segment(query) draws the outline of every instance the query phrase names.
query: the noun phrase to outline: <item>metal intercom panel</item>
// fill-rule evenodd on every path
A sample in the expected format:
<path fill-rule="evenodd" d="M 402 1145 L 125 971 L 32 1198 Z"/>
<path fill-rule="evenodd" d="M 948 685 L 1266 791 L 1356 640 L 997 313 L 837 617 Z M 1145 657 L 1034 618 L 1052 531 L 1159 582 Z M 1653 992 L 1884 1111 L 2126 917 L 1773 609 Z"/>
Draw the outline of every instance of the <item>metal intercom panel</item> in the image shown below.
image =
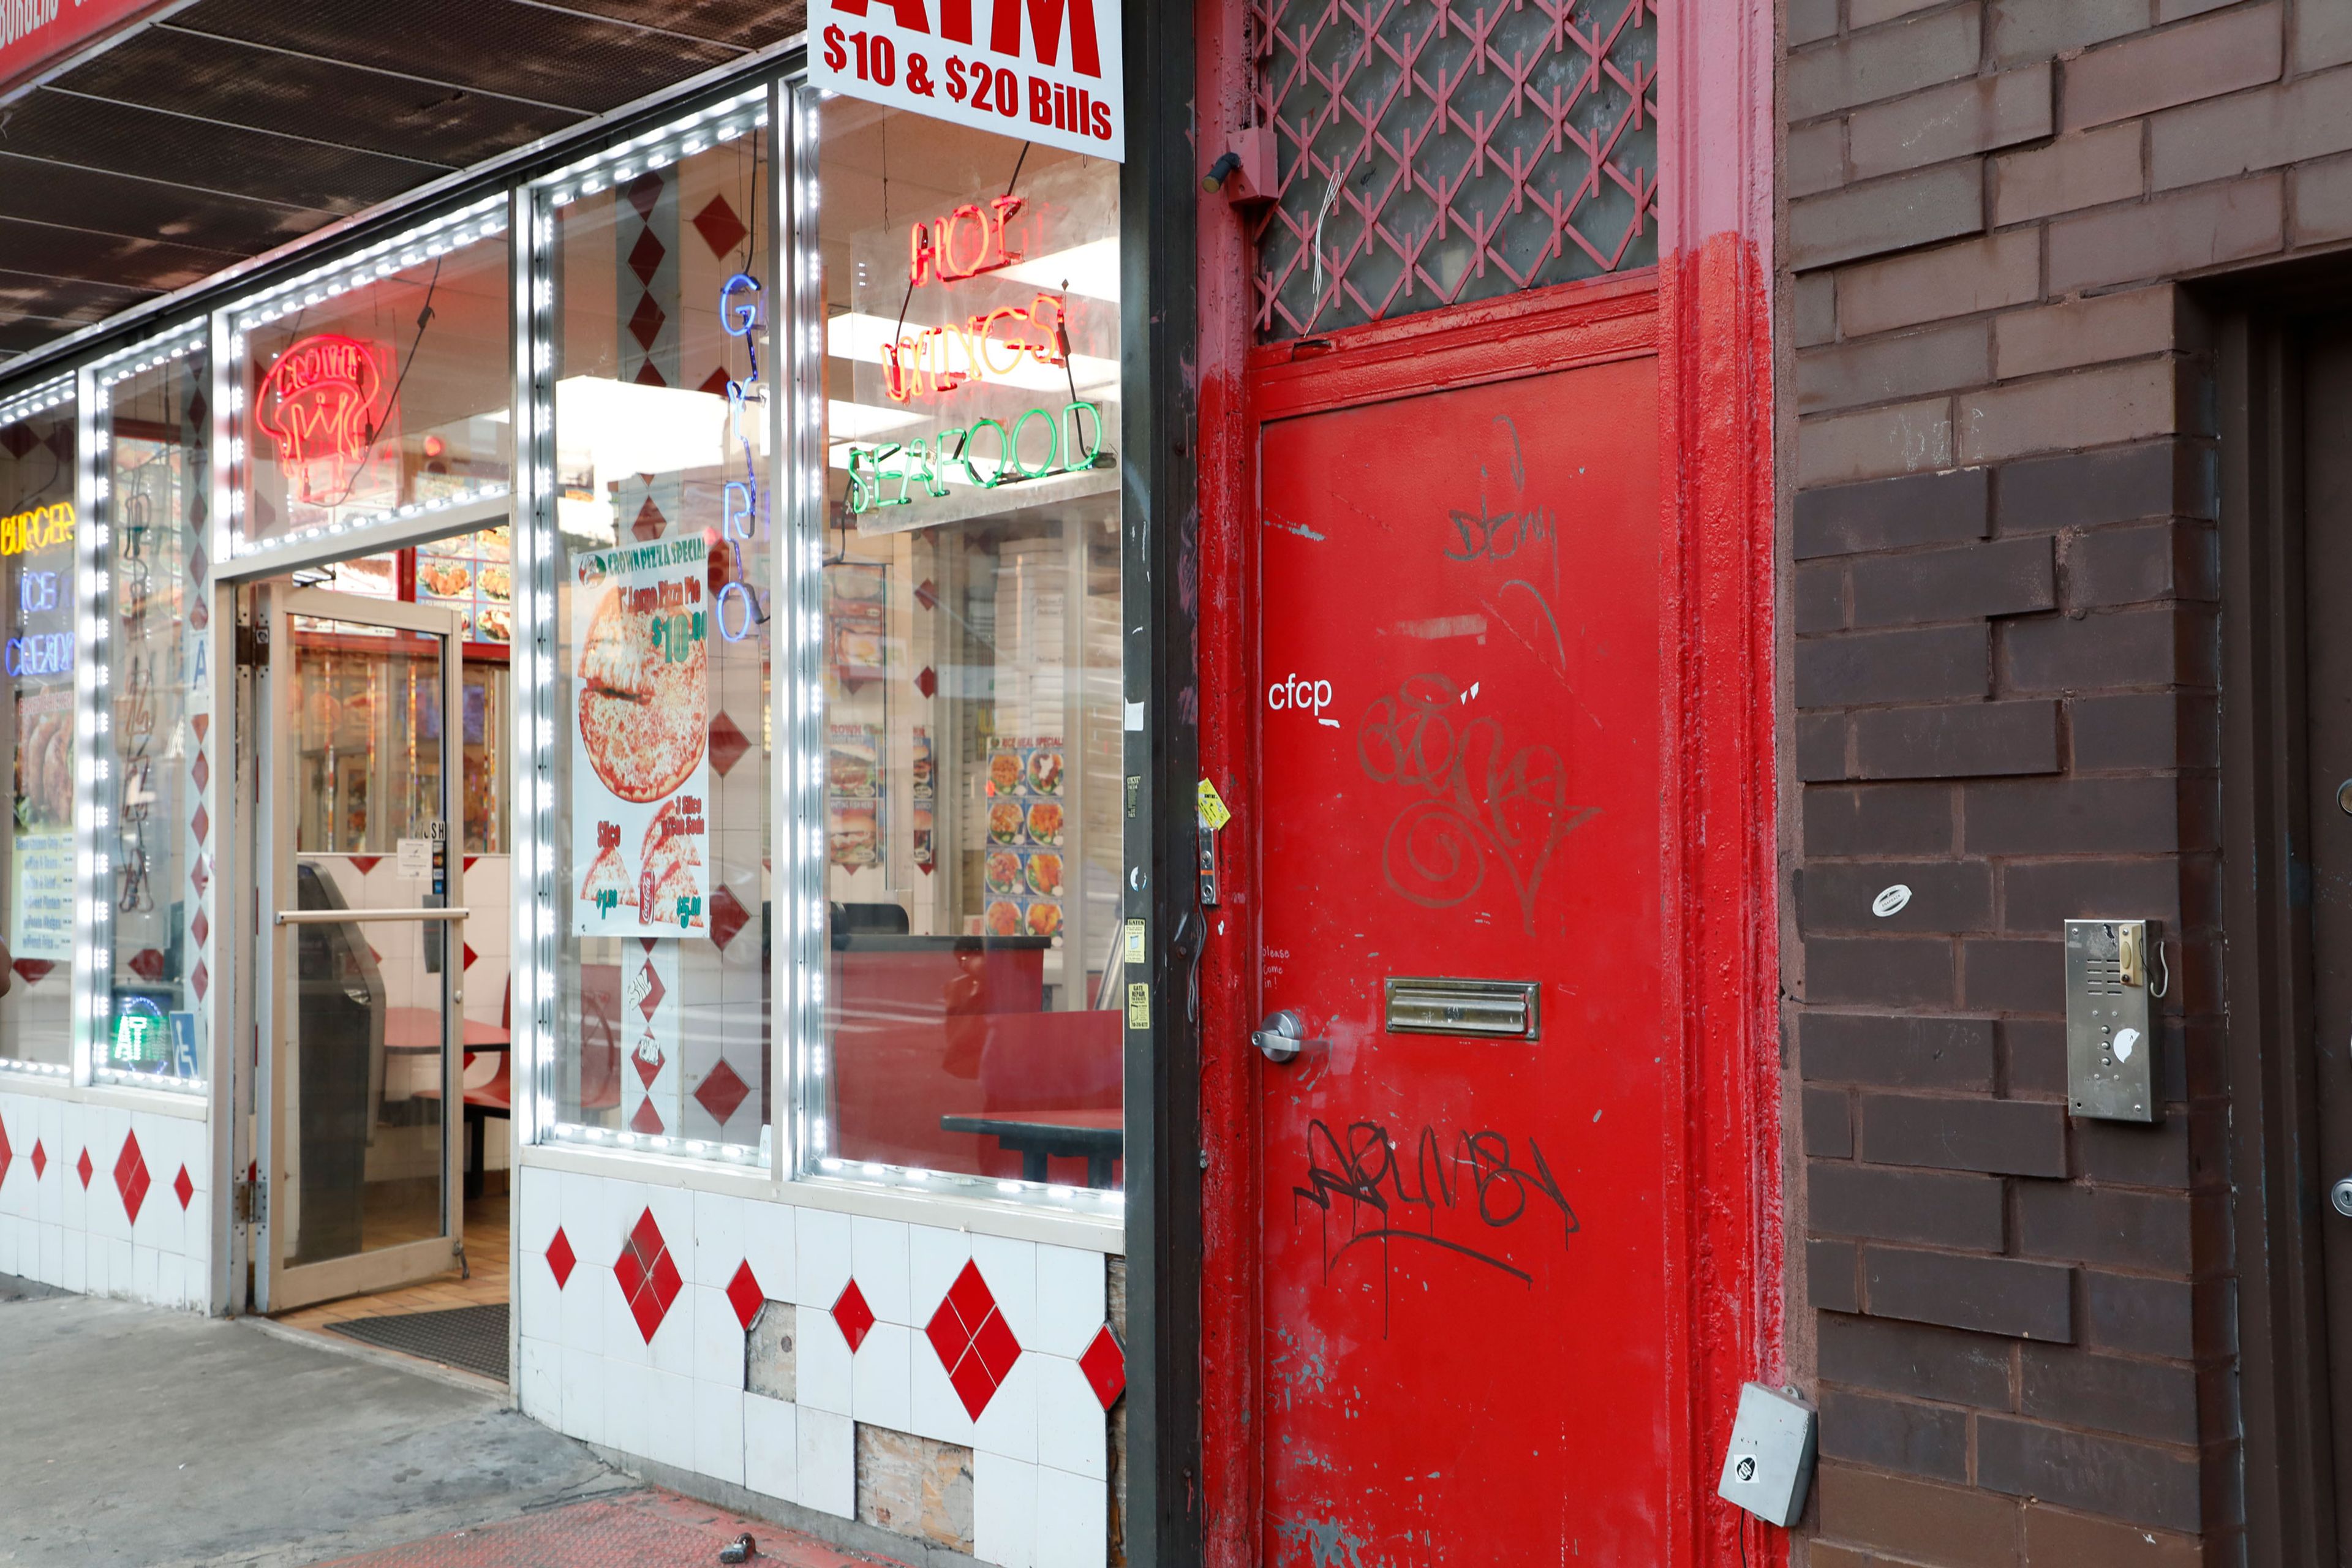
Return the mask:
<path fill-rule="evenodd" d="M 2168 985 L 2158 922 L 2148 921 L 2068 920 L 2065 935 L 2065 984 L 2070 1112 L 2075 1116 L 2148 1123 L 2159 1120 L 2154 1002 Z"/>
<path fill-rule="evenodd" d="M 1816 1413 L 1791 1391 L 1751 1382 L 1742 1386 L 1734 1426 L 1718 1486 L 1718 1495 L 1774 1525 L 1790 1528 L 1801 1514 L 1811 1481 L 1816 1448 Z"/>

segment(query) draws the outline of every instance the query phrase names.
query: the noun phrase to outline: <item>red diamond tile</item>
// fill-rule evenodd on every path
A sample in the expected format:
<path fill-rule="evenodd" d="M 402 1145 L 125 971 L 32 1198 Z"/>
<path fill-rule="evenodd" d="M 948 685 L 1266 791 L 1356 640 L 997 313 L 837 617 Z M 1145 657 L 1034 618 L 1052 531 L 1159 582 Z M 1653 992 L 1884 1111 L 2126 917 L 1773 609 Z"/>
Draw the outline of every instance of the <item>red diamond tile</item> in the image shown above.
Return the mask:
<path fill-rule="evenodd" d="M 128 968 L 151 985 L 159 982 L 163 971 L 165 960 L 162 951 L 149 948 L 139 951 L 126 961 Z"/>
<path fill-rule="evenodd" d="M 203 1000 L 208 988 L 209 976 L 207 968 L 203 962 L 199 961 L 190 977 L 192 986 L 198 1000 Z"/>
<path fill-rule="evenodd" d="M 8 1166 L 14 1157 L 14 1153 L 6 1135 L 5 1121 L 0 1121 L 0 1182 L 4 1182 Z"/>
<path fill-rule="evenodd" d="M 648 1206 L 632 1230 L 614 1265 L 614 1277 L 645 1340 L 650 1343 L 682 1288 L 682 1280 L 658 1226 Z"/>
<path fill-rule="evenodd" d="M 723 259 L 739 247 L 749 232 L 723 195 L 716 195 L 690 221 L 716 258 Z"/>
<path fill-rule="evenodd" d="M 919 694 L 927 699 L 934 695 L 937 688 L 936 675 L 932 667 L 926 666 L 917 674 L 914 683 Z"/>
<path fill-rule="evenodd" d="M 199 714 L 191 717 L 190 724 L 199 742 L 203 742 L 208 737 L 209 714 Z"/>
<path fill-rule="evenodd" d="M 642 220 L 650 222 L 666 185 L 665 178 L 658 171 L 649 171 L 635 179 L 624 192 Z"/>
<path fill-rule="evenodd" d="M 463 968 L 469 969 L 475 963 L 478 955 L 469 943 L 461 943 L 463 964 Z"/>
<path fill-rule="evenodd" d="M 151 1184 L 149 1173 L 134 1131 L 127 1136 L 112 1171 L 112 1176 L 129 1218 L 135 1222 Z"/>
<path fill-rule="evenodd" d="M 87 1190 L 92 1178 L 94 1168 L 87 1148 L 81 1152 L 75 1167 L 82 1186 Z"/>
<path fill-rule="evenodd" d="M 630 1129 L 642 1135 L 659 1136 L 667 1131 L 665 1122 L 655 1107 L 652 1099 L 648 1098 L 641 1101 L 636 1110 L 630 1119 Z"/>
<path fill-rule="evenodd" d="M 207 941 L 209 931 L 208 918 L 203 910 L 199 910 L 191 921 L 190 932 L 194 942 L 200 946 Z"/>
<path fill-rule="evenodd" d="M 183 1163 L 173 1182 L 172 1189 L 184 1212 L 190 1206 L 194 1191 L 193 1183 L 186 1166 Z"/>
<path fill-rule="evenodd" d="M 977 1421 L 1021 1354 L 1021 1349 L 975 1262 L 968 1261 L 927 1324 L 926 1334 L 971 1418 Z"/>
<path fill-rule="evenodd" d="M 1107 1323 L 1102 1327 L 1079 1358 L 1078 1365 L 1106 1411 L 1117 1402 L 1126 1384 L 1124 1352 Z"/>
<path fill-rule="evenodd" d="M 560 1226 L 552 1237 L 545 1254 L 545 1258 L 560 1290 L 568 1284 L 568 1280 L 576 1265 L 576 1258 L 564 1230 Z"/>
<path fill-rule="evenodd" d="M 647 984 L 646 994 L 640 1004 L 641 1012 L 649 1024 L 652 1020 L 660 1004 L 666 996 L 666 988 L 657 969 L 649 963 L 644 967 Z"/>
<path fill-rule="evenodd" d="M 197 788 L 202 789 L 206 785 L 209 776 L 209 767 L 204 752 L 199 752 L 191 766 L 190 777 Z"/>
<path fill-rule="evenodd" d="M 713 765 L 722 776 L 729 773 L 751 742 L 723 711 L 710 723 L 708 749 Z"/>
<path fill-rule="evenodd" d="M 939 602 L 939 595 L 934 582 L 927 577 L 914 591 L 914 598 L 919 605 L 927 611 L 935 609 Z"/>
<path fill-rule="evenodd" d="M 208 889 L 210 876 L 208 857 L 199 856 L 194 868 L 190 873 L 190 883 L 199 897 L 205 896 Z"/>
<path fill-rule="evenodd" d="M 205 808 L 200 804 L 191 822 L 191 827 L 198 843 L 204 842 L 208 832 L 209 817 Z"/>
<path fill-rule="evenodd" d="M 627 324 L 630 331 L 644 350 L 650 352 L 656 342 L 667 321 L 667 316 L 649 293 L 642 297 Z"/>
<path fill-rule="evenodd" d="M 642 504 L 638 513 L 633 523 L 633 533 L 641 542 L 649 542 L 658 537 L 668 527 L 667 517 L 649 496 Z"/>
<path fill-rule="evenodd" d="M 699 385 L 698 390 L 707 395 L 717 396 L 725 396 L 727 387 L 732 379 L 725 367 L 721 366 L 712 371 Z"/>
<path fill-rule="evenodd" d="M 16 973 L 28 985 L 37 985 L 51 973 L 55 966 L 54 961 L 24 958 L 15 960 L 12 966 Z"/>
<path fill-rule="evenodd" d="M 711 893 L 707 904 L 712 940 L 723 951 L 749 921 L 748 912 L 729 888 L 722 884 Z"/>
<path fill-rule="evenodd" d="M 651 361 L 647 360 L 640 367 L 632 379 L 635 384 L 661 387 L 666 387 L 669 384 Z M 643 531 L 643 519 L 641 515 L 638 522 L 639 535 L 641 539 L 651 537 Z"/>
<path fill-rule="evenodd" d="M 631 269 L 644 286 L 650 287 L 667 254 L 666 247 L 649 228 L 641 233 L 626 259 Z"/>
<path fill-rule="evenodd" d="M 351 857 L 350 863 L 358 873 L 365 877 L 384 857 L 378 855 L 355 855 Z"/>
<path fill-rule="evenodd" d="M 44 1176 L 48 1161 L 43 1142 L 37 1138 L 36 1145 L 31 1156 L 31 1162 L 37 1181 Z"/>
<path fill-rule="evenodd" d="M 463 869 L 468 873 L 472 871 L 476 863 L 480 857 L 477 855 L 469 855 L 463 858 Z"/>
<path fill-rule="evenodd" d="M 743 1328 L 748 1331 L 764 1305 L 764 1292 L 745 1259 L 739 1267 L 726 1289 L 726 1293 Z"/>
<path fill-rule="evenodd" d="M 749 1087 L 728 1061 L 722 1058 L 693 1092 L 695 1100 L 722 1127 L 729 1121 L 750 1093 Z"/>
<path fill-rule="evenodd" d="M 854 1354 L 875 1324 L 876 1317 L 853 1278 L 837 1299 L 832 1310 L 832 1315 L 845 1340 Z"/>

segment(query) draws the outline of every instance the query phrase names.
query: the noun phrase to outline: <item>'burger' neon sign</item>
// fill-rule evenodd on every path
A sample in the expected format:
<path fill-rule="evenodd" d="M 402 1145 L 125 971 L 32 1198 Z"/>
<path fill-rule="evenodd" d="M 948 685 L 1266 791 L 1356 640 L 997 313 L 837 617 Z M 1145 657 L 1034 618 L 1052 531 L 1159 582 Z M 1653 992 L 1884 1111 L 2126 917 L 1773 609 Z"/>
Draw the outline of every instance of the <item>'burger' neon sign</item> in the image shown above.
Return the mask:
<path fill-rule="evenodd" d="M 388 350 L 378 344 L 331 332 L 299 339 L 283 353 L 260 384 L 257 422 L 277 440 L 278 466 L 300 501 L 335 506 L 348 498 L 359 473 L 372 460 L 378 444 L 389 434 L 393 417 Z"/>

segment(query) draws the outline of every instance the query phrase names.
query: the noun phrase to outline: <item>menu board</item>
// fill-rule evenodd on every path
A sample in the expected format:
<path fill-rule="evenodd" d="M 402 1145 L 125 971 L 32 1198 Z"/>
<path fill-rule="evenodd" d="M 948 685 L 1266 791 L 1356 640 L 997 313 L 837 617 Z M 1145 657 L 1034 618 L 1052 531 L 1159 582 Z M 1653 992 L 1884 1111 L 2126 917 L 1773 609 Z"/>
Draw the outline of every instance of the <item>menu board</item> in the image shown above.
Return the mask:
<path fill-rule="evenodd" d="M 15 958 L 57 962 L 70 960 L 74 930 L 73 885 L 73 839 L 70 832 L 16 835 L 13 847 L 14 886 L 12 892 L 13 930 L 9 945 Z"/>
<path fill-rule="evenodd" d="M 1000 741 L 987 761 L 984 879 L 985 902 L 978 922 L 981 933 L 992 936 L 1057 936 L 1062 927 L 1065 888 L 1064 746 L 1059 737 L 1014 737 Z"/>
<path fill-rule="evenodd" d="M 504 644 L 512 642 L 512 569 L 509 529 L 503 526 L 445 539 L 418 548 L 416 557 L 416 598 L 419 603 L 441 605 L 455 610 L 460 617 L 462 640 Z"/>
<path fill-rule="evenodd" d="M 706 932 L 709 697 L 707 584 L 709 544 L 698 536 L 574 555 L 570 637 L 578 710 L 572 731 L 572 863 L 575 872 L 572 931 L 583 935 L 674 937 Z"/>

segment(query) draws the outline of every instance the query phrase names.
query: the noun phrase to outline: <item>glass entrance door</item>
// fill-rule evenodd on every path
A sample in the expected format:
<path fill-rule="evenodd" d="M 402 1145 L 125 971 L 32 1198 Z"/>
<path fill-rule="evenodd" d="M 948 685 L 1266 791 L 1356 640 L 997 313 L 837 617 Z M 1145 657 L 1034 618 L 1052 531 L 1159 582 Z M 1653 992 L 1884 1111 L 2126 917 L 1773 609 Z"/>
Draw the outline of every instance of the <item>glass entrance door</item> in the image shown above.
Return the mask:
<path fill-rule="evenodd" d="M 460 1100 L 462 1056 L 463 842 L 452 840 L 463 788 L 451 715 L 461 712 L 457 616 L 444 609 L 275 585 L 265 595 L 269 644 L 261 702 L 260 900 L 269 971 L 257 989 L 268 1012 L 259 1092 L 268 1163 L 257 1297 L 265 1312 L 425 1279 L 454 1267 L 462 1251 Z"/>

